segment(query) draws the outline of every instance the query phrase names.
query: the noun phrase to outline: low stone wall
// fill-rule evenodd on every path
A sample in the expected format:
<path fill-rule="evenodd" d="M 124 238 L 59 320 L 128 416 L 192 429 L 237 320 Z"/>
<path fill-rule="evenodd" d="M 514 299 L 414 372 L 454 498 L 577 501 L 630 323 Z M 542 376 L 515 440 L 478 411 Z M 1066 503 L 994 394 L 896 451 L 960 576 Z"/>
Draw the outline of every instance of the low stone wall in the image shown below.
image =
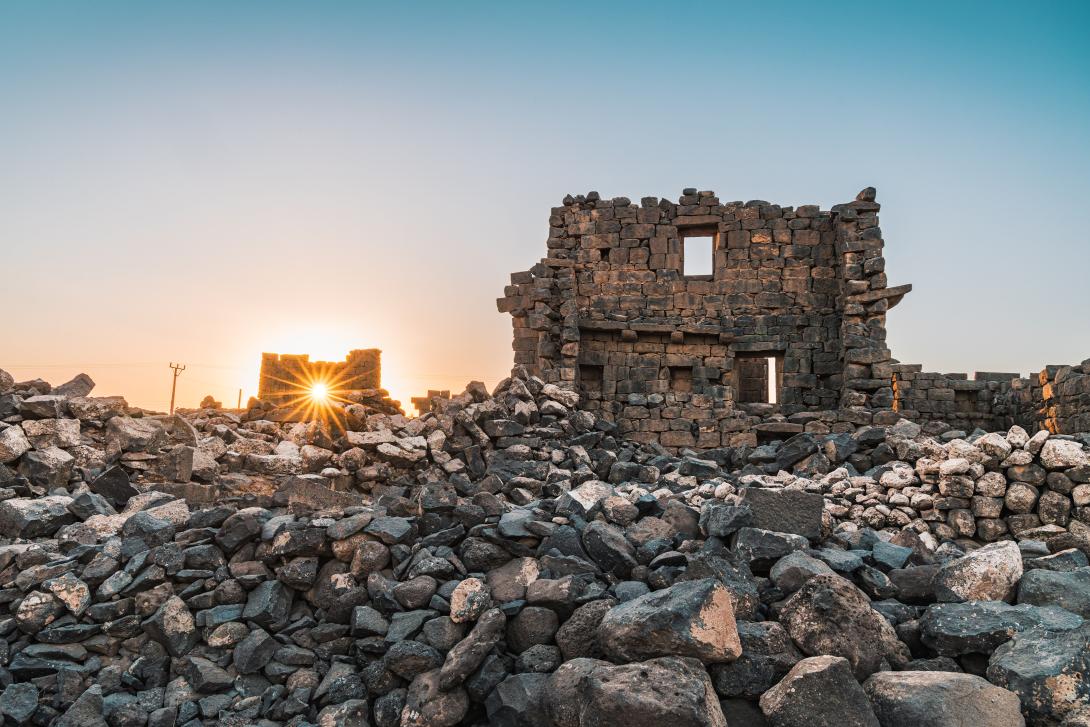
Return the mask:
<path fill-rule="evenodd" d="M 971 380 L 966 373 L 948 373 L 924 372 L 919 364 L 897 364 L 892 366 L 894 397 L 894 409 L 910 420 L 917 422 L 942 421 L 951 426 L 969 431 L 978 428 L 986 430 L 1005 429 L 1011 425 L 1012 419 L 1007 397 L 1012 380 L 1020 378 L 1018 373 L 976 372 Z"/>

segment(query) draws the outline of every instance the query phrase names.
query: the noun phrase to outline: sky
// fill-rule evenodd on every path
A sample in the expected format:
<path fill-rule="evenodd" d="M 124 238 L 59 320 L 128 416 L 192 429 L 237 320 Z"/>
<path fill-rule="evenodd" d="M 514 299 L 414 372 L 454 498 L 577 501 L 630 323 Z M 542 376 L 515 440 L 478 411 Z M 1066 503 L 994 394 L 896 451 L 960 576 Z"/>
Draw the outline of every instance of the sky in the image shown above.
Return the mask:
<path fill-rule="evenodd" d="M 528 269 L 544 255 L 549 211 L 568 193 L 677 198 L 684 187 L 715 190 L 722 200 L 762 199 L 786 205 L 846 203 L 865 186 L 878 187 L 890 285 L 913 283 L 914 291 L 888 316 L 889 343 L 896 358 L 935 371 L 1033 371 L 1090 357 L 1090 239 L 1084 219 L 1090 193 L 1090 2 L 726 3 L 245 2 L 158 2 L 6 0 L 0 10 L 0 366 L 22 380 L 40 376 L 57 384 L 84 370 L 98 382 L 96 394 L 123 394 L 133 404 L 163 410 L 169 405 L 172 361 L 188 366 L 178 380 L 178 405 L 193 406 L 207 393 L 229 404 L 255 393 L 262 350 L 339 360 L 352 348 L 383 348 L 384 384 L 402 402 L 433 387 L 460 391 L 471 378 L 493 385 L 511 370 L 510 321 L 494 307 L 511 272 Z"/>

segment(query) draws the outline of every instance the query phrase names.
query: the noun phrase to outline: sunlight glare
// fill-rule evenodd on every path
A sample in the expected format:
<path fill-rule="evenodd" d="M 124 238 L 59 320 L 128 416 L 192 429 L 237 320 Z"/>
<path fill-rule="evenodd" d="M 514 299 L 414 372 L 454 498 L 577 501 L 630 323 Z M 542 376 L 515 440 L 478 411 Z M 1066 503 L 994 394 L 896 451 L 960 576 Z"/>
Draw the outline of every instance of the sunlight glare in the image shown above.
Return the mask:
<path fill-rule="evenodd" d="M 323 403 L 328 401 L 330 394 L 329 388 L 327 384 L 323 382 L 315 382 L 310 386 L 309 395 L 312 400 L 318 403 Z"/>

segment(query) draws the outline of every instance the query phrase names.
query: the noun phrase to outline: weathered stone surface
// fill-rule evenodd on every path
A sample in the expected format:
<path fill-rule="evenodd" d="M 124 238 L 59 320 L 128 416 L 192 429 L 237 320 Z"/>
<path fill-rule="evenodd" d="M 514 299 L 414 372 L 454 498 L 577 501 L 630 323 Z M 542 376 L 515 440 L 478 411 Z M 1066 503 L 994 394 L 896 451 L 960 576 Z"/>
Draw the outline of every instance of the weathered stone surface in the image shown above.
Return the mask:
<path fill-rule="evenodd" d="M 72 501 L 70 497 L 55 495 L 33 499 L 16 498 L 0 502 L 0 533 L 6 537 L 15 537 L 30 538 L 53 535 L 58 529 L 76 520 L 68 508 Z"/>
<path fill-rule="evenodd" d="M 726 538 L 743 527 L 751 526 L 753 521 L 753 514 L 748 504 L 739 504 L 715 501 L 706 502 L 702 507 L 699 519 L 699 527 L 708 536 L 713 537 Z"/>
<path fill-rule="evenodd" d="M 477 578 L 467 578 L 459 583 L 451 597 L 450 616 L 455 623 L 473 622 L 492 605 L 492 601 L 490 591 L 486 583 Z"/>
<path fill-rule="evenodd" d="M 812 576 L 826 574 L 834 574 L 833 569 L 821 561 L 801 551 L 795 551 L 778 560 L 770 572 L 770 578 L 777 586 L 786 593 L 791 593 L 797 590 Z"/>
<path fill-rule="evenodd" d="M 742 490 L 742 503 L 749 506 L 752 513 L 752 527 L 761 529 L 800 535 L 811 540 L 817 540 L 821 536 L 822 516 L 824 500 L 819 494 L 797 490 L 783 489 L 771 489 L 750 487 Z"/>
<path fill-rule="evenodd" d="M 439 688 L 439 670 L 436 669 L 416 676 L 409 686 L 405 705 L 401 714 L 401 727 L 452 727 L 460 722 L 467 712 L 469 707 L 468 697 L 464 689 L 457 687 L 444 691 Z"/>
<path fill-rule="evenodd" d="M 0 713 L 18 724 L 26 723 L 38 708 L 39 689 L 31 683 L 12 683 L 7 686 L 0 695 Z"/>
<path fill-rule="evenodd" d="M 809 656 L 826 655 L 842 656 L 848 660 L 857 679 L 863 679 L 882 668 L 883 664 L 902 665 L 910 659 L 908 648 L 900 641 L 889 622 L 874 610 L 866 596 L 850 582 L 837 575 L 819 575 L 811 578 L 784 604 L 780 617 L 781 622 L 800 650 Z"/>
<path fill-rule="evenodd" d="M 545 674 L 516 674 L 508 677 L 493 690 L 486 701 L 488 724 L 497 727 L 552 727 L 544 710 L 544 698 L 549 677 Z"/>
<path fill-rule="evenodd" d="M 980 600 L 1013 601 L 1023 570 L 1021 554 L 1016 544 L 1009 540 L 984 546 L 940 567 L 933 580 L 937 600 L 947 602 Z"/>
<path fill-rule="evenodd" d="M 680 656 L 696 658 L 705 663 L 732 661 L 742 654 L 730 594 L 721 583 L 712 578 L 677 584 L 618 605 L 606 612 L 597 631 L 598 643 L 610 659 L 623 662 L 644 660 L 661 656 Z"/>
<path fill-rule="evenodd" d="M 845 658 L 834 656 L 814 656 L 799 661 L 780 682 L 763 694 L 760 699 L 760 707 L 772 727 L 880 727 L 866 694 L 854 677 L 851 666 Z"/>
<path fill-rule="evenodd" d="M 1053 631 L 1040 627 L 1023 631 L 995 650 L 988 662 L 988 681 L 1016 693 L 1021 701 L 1023 711 L 1031 723 L 1051 724 L 1060 721 L 1068 714 L 1085 705 L 1090 697 L 1090 623 L 1085 623 L 1080 627 L 1067 631 Z"/>
<path fill-rule="evenodd" d="M 665 657 L 620 666 L 597 660 L 582 658 L 566 662 L 548 679 L 544 700 L 547 712 L 555 727 L 591 727 L 609 725 L 626 725 L 630 727 L 657 727 L 661 725 L 672 725 L 676 727 L 728 727 L 708 676 L 699 661 L 690 658 Z"/>
<path fill-rule="evenodd" d="M 1026 723 L 1021 713 L 1018 696 L 975 675 L 933 671 L 904 671 L 900 672 L 882 672 L 873 675 L 862 685 L 872 704 L 881 727 L 961 727 L 968 724 L 977 727 L 1023 727 Z"/>
<path fill-rule="evenodd" d="M 717 693 L 722 697 L 743 697 L 755 700 L 780 680 L 803 657 L 781 624 L 773 621 L 763 622 L 740 621 L 737 626 L 743 650 L 741 656 L 733 662 L 709 665 L 709 671 Z"/>
<path fill-rule="evenodd" d="M 1065 572 L 1039 569 L 1029 571 L 1021 579 L 1018 591 L 1018 603 L 1040 606 L 1056 606 L 1090 619 L 1090 567 L 1084 567 Z"/>
<path fill-rule="evenodd" d="M 0 464 L 7 464 L 15 461 L 30 449 L 31 445 L 22 427 L 16 426 L 8 426 L 0 430 Z"/>
<path fill-rule="evenodd" d="M 470 633 L 450 650 L 439 672 L 439 685 L 441 689 L 448 690 L 460 684 L 479 667 L 495 644 L 503 637 L 506 624 L 506 618 L 500 609 L 493 608 L 483 613 Z"/>
<path fill-rule="evenodd" d="M 142 627 L 148 637 L 159 643 L 173 656 L 184 656 L 195 646 L 199 638 L 194 619 L 185 602 L 177 596 L 170 596 L 156 611 L 150 618 L 143 622 Z"/>
<path fill-rule="evenodd" d="M 139 494 L 138 490 L 131 485 L 129 477 L 121 467 L 115 466 L 109 468 L 89 483 L 91 491 L 105 497 L 115 507 L 124 507 L 129 499 Z"/>
<path fill-rule="evenodd" d="M 990 655 L 998 646 L 1012 638 L 1014 634 L 1038 626 L 1043 626 L 1056 631 L 1076 628 L 1082 624 L 1082 617 L 1055 606 L 1038 607 L 1026 604 L 1013 605 L 997 601 L 976 601 L 967 603 L 946 603 L 930 605 L 919 621 L 921 641 L 940 655 L 955 656 L 972 653 Z"/>
<path fill-rule="evenodd" d="M 1083 447 L 1075 441 L 1050 438 L 1043 445 L 1040 452 L 1040 458 L 1043 466 L 1050 470 L 1070 468 L 1090 464 L 1090 458 Z"/>
<path fill-rule="evenodd" d="M 75 464 L 75 458 L 66 451 L 57 447 L 49 447 L 45 449 L 28 451 L 19 459 L 18 472 L 33 484 L 45 488 L 58 488 L 66 486 L 72 474 Z"/>
<path fill-rule="evenodd" d="M 602 620 L 607 612 L 618 603 L 612 599 L 598 599 L 585 604 L 576 609 L 572 614 L 558 629 L 555 638 L 565 660 L 583 657 L 600 659 L 604 657 L 604 652 L 598 641 L 597 632 Z"/>

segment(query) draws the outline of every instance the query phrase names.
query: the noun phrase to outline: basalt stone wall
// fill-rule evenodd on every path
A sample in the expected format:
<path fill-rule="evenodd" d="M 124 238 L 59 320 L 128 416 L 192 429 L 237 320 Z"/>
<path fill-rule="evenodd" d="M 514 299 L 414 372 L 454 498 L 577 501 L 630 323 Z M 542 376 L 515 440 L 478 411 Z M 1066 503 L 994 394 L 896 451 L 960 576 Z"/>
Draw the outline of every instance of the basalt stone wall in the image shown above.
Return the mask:
<path fill-rule="evenodd" d="M 1090 359 L 1074 366 L 1048 365 L 1035 376 L 1022 377 L 1014 373 L 976 372 L 971 380 L 966 374 L 946 374 L 923 372 L 919 365 L 895 364 L 893 370 L 894 410 L 914 422 L 941 421 L 956 428 L 970 431 L 976 428 L 992 431 L 1016 424 L 1031 431 L 1046 430 L 1054 434 L 1074 434 L 1090 431 Z"/>
<path fill-rule="evenodd" d="M 892 366 L 892 378 L 894 394 L 894 409 L 910 420 L 917 422 L 942 421 L 956 428 L 968 431 L 978 428 L 990 431 L 1008 428 L 1013 422 L 1014 412 L 1008 397 L 1013 381 L 1020 379 L 1018 373 L 976 372 L 971 380 L 965 373 L 946 373 L 924 372 L 921 365 L 896 364 Z"/>
<path fill-rule="evenodd" d="M 1073 433 L 1090 431 L 1090 358 L 1079 364 L 1071 366 L 1048 365 L 1034 377 L 1012 381 L 1010 390 L 1006 393 L 1006 401 L 1016 421 L 1023 426 L 1045 429 L 1053 433 Z"/>
<path fill-rule="evenodd" d="M 824 212 L 816 206 L 785 207 L 761 201 L 723 203 L 711 191 L 686 190 L 677 202 L 644 197 L 638 206 L 626 198 L 603 199 L 596 193 L 567 199 L 551 212 L 547 256 L 528 271 L 513 274 L 498 308 L 512 315 L 516 364 L 525 365 L 546 381 L 577 383 L 590 409 L 617 423 L 626 436 L 672 448 L 729 446 L 756 416 L 850 409 L 866 411 L 893 407 L 891 356 L 885 342 L 885 314 L 911 287 L 888 288 L 874 190 L 868 187 L 853 201 Z M 697 244 L 711 245 L 713 265 L 709 274 L 692 274 L 685 253 Z"/>
<path fill-rule="evenodd" d="M 305 389 L 314 382 L 324 382 L 333 390 L 342 393 L 381 388 L 381 351 L 377 349 L 360 349 L 351 351 L 343 362 L 310 361 L 308 355 L 263 353 L 260 374 L 258 399 L 278 405 L 288 405 L 298 400 Z"/>

